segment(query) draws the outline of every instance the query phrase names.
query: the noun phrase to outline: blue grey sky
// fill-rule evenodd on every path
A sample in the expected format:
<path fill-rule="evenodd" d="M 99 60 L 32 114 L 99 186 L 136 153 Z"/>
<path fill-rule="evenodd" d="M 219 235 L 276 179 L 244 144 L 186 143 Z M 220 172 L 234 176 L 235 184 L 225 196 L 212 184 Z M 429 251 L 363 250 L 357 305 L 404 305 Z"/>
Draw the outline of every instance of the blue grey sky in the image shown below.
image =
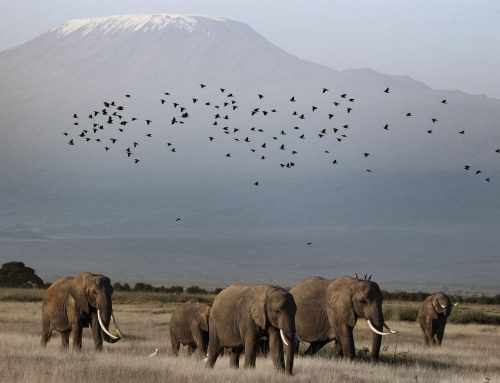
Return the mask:
<path fill-rule="evenodd" d="M 49 29 L 57 26 L 69 19 L 132 13 L 189 13 L 218 15 L 247 23 L 272 42 L 291 53 L 305 59 L 340 70 L 351 68 L 369 68 L 385 73 L 399 75 L 408 75 L 438 89 L 461 90 L 473 94 L 482 94 L 500 99 L 500 1 L 448 0 L 427 0 L 413 1 L 391 0 L 333 1 L 279 0 L 268 1 L 260 0 L 249 1 L 225 0 L 57 0 L 0 0 L 0 51 L 10 48 L 29 40 Z"/>

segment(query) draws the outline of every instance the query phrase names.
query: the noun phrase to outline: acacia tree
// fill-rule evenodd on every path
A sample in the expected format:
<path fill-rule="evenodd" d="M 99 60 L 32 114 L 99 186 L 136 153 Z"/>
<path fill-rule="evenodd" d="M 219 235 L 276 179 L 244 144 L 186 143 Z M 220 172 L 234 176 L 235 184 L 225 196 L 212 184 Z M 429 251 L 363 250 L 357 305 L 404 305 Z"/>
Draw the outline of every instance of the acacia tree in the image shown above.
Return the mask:
<path fill-rule="evenodd" d="M 36 275 L 34 269 L 25 266 L 24 262 L 9 262 L 2 265 L 0 269 L 0 287 L 41 287 L 45 284 L 42 279 Z"/>

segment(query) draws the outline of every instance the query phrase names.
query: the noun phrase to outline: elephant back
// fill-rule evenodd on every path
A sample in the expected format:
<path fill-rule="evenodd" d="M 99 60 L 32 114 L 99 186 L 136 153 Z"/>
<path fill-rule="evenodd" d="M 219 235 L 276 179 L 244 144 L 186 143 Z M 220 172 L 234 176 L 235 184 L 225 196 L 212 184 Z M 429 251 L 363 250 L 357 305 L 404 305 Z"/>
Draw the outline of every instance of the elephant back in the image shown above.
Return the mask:
<path fill-rule="evenodd" d="M 330 337 L 331 330 L 327 314 L 327 296 L 326 294 L 328 287 L 332 281 L 319 277 L 309 277 L 292 288 L 290 292 L 296 302 L 297 310 L 295 320 L 297 336 L 300 340 L 308 342 L 320 341 Z"/>
<path fill-rule="evenodd" d="M 185 302 L 178 305 L 172 314 L 169 325 L 171 336 L 175 335 L 176 339 L 186 344 L 193 341 L 192 328 L 193 323 L 198 326 L 204 331 L 208 331 L 208 317 L 210 309 L 210 305 L 202 303 Z"/>

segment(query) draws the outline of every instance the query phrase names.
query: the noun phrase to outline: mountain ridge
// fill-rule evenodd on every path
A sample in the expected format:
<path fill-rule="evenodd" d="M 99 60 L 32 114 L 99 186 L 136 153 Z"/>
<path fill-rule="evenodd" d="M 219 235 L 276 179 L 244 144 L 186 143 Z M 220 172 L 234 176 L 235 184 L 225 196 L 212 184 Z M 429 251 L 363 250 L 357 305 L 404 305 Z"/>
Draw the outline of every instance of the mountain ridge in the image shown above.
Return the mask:
<path fill-rule="evenodd" d="M 404 269 L 406 262 L 421 271 L 435 262 L 436 278 L 447 283 L 437 268 L 451 268 L 455 276 L 470 276 L 461 263 L 488 281 L 487 269 L 473 261 L 479 253 L 487 265 L 499 265 L 494 253 L 500 244 L 493 232 L 500 222 L 499 173 L 496 150 L 499 143 L 500 100 L 434 89 L 405 76 L 392 76 L 365 69 L 339 71 L 292 56 L 248 27 L 228 28 L 232 22 L 210 21 L 210 32 L 165 24 L 162 17 L 152 23 L 162 29 L 146 27 L 141 16 L 132 23 L 119 24 L 127 18 L 121 15 L 113 25 L 87 33 L 81 21 L 72 23 L 64 36 L 50 31 L 18 47 L 0 53 L 0 180 L 0 226 L 24 225 L 56 239 L 44 243 L 44 255 L 66 260 L 66 253 L 78 255 L 92 267 L 97 259 L 105 259 L 110 268 L 102 271 L 112 276 L 112 264 L 122 262 L 121 276 L 125 274 L 129 259 L 120 259 L 124 249 L 119 239 L 103 245 L 72 247 L 56 238 L 128 238 L 164 237 L 169 239 L 151 247 L 143 240 L 154 268 L 142 272 L 161 272 L 161 256 L 185 258 L 188 265 L 193 254 L 216 259 L 219 249 L 224 255 L 224 264 L 247 265 L 252 259 L 273 259 L 275 266 L 292 254 L 295 266 L 287 268 L 290 280 L 306 270 L 312 274 L 321 273 L 325 267 L 337 267 L 340 273 L 382 268 L 386 282 L 393 272 L 412 278 L 412 272 Z M 124 117 L 131 123 L 120 133 L 116 121 L 101 132 L 80 136 L 82 128 L 92 132 L 90 114 L 112 100 L 125 107 Z M 42 262 L 33 251 L 38 244 L 0 242 L 0 253 L 34 257 L 37 269 Z M 222 111 L 230 91 L 239 106 L 219 128 L 213 125 L 216 103 Z M 189 108 L 185 125 L 171 124 L 171 117 L 178 116 L 174 102 Z M 292 155 L 279 148 L 281 144 L 297 150 L 293 169 L 279 166 Z M 168 241 L 193 242 L 189 249 L 180 243 L 171 255 Z M 129 159 L 126 148 L 133 140 L 141 143 Z M 463 170 L 466 163 L 483 172 L 476 176 Z M 275 113 L 251 115 L 255 107 Z M 208 238 L 214 238 L 209 254 L 203 244 Z M 120 139 L 109 152 L 109 136 Z M 406 237 L 393 227 L 407 225 Z M 142 246 L 137 245 L 127 253 L 131 258 Z M 223 133 L 224 124 L 240 132 Z M 172 142 L 178 151 L 172 154 L 167 142 Z M 257 265 L 252 272 L 263 273 L 263 267 Z M 299 120 L 291 112 L 306 115 Z M 262 132 L 251 131 L 252 126 L 262 128 Z M 414 227 L 430 227 L 427 233 Z M 75 128 L 73 114 L 80 116 Z M 266 245 L 259 245 L 264 233 Z M 247 135 L 253 146 L 246 146 Z M 443 227 L 454 228 L 443 234 Z M 302 243 L 313 242 L 305 249 Z"/>

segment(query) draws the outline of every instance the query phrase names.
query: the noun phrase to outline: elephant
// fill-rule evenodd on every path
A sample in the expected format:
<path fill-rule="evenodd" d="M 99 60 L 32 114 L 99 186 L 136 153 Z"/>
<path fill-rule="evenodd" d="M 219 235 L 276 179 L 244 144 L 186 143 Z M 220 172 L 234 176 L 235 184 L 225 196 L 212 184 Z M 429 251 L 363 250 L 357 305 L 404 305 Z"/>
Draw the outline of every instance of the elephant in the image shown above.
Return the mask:
<path fill-rule="evenodd" d="M 458 305 L 452 303 L 450 297 L 442 292 L 439 292 L 427 297 L 420 305 L 418 310 L 417 319 L 418 320 L 423 333 L 426 345 L 429 346 L 430 344 L 440 346 L 442 343 L 445 328 L 448 316 L 451 315 L 452 307 Z"/>
<path fill-rule="evenodd" d="M 269 348 L 275 369 L 291 374 L 293 369 L 295 338 L 295 322 L 296 306 L 291 294 L 279 286 L 262 285 L 231 285 L 219 293 L 214 300 L 209 319 L 209 342 L 206 363 L 209 368 L 213 367 L 222 348 L 230 348 L 230 366 L 238 369 L 240 355 L 244 351 L 244 368 L 251 368 L 255 367 L 258 343 L 261 338 L 267 337 L 269 341 Z M 287 352 L 286 363 L 284 356 L 284 344 Z"/>
<path fill-rule="evenodd" d="M 50 339 L 53 331 L 61 332 L 62 348 L 68 348 L 70 336 L 73 332 L 73 348 L 80 351 L 82 344 L 82 331 L 84 327 L 91 326 L 95 348 L 98 351 L 102 350 L 103 340 L 109 343 L 115 343 L 121 339 L 122 335 L 114 318 L 111 298 L 113 290 L 110 279 L 102 275 L 85 272 L 75 278 L 71 277 L 64 277 L 52 283 L 44 295 L 42 306 L 42 334 L 41 343 L 44 348 Z M 113 320 L 117 335 L 112 334 L 109 329 L 109 322 Z"/>
<path fill-rule="evenodd" d="M 331 280 L 316 276 L 307 278 L 292 288 L 290 292 L 293 296 L 297 305 L 296 326 L 297 340 L 310 343 L 305 355 L 313 355 L 329 342 L 335 341 L 335 351 L 337 355 L 352 359 L 355 357 L 355 349 L 353 331 L 358 318 L 366 318 L 369 328 L 374 332 L 372 343 L 371 360 L 377 360 L 379 356 L 382 336 L 397 332 L 390 329 L 385 322 L 382 310 L 382 304 L 383 296 L 377 283 L 373 282 L 368 278 L 362 278 L 346 276 Z M 383 327 L 387 328 L 390 332 L 383 332 Z"/>
<path fill-rule="evenodd" d="M 205 357 L 208 345 L 209 322 L 209 318 L 211 307 L 209 304 L 201 303 L 195 303 L 187 302 L 177 306 L 170 320 L 170 337 L 173 355 L 177 356 L 181 344 L 188 346 L 188 352 L 191 353 L 197 350 L 200 356 Z"/>

